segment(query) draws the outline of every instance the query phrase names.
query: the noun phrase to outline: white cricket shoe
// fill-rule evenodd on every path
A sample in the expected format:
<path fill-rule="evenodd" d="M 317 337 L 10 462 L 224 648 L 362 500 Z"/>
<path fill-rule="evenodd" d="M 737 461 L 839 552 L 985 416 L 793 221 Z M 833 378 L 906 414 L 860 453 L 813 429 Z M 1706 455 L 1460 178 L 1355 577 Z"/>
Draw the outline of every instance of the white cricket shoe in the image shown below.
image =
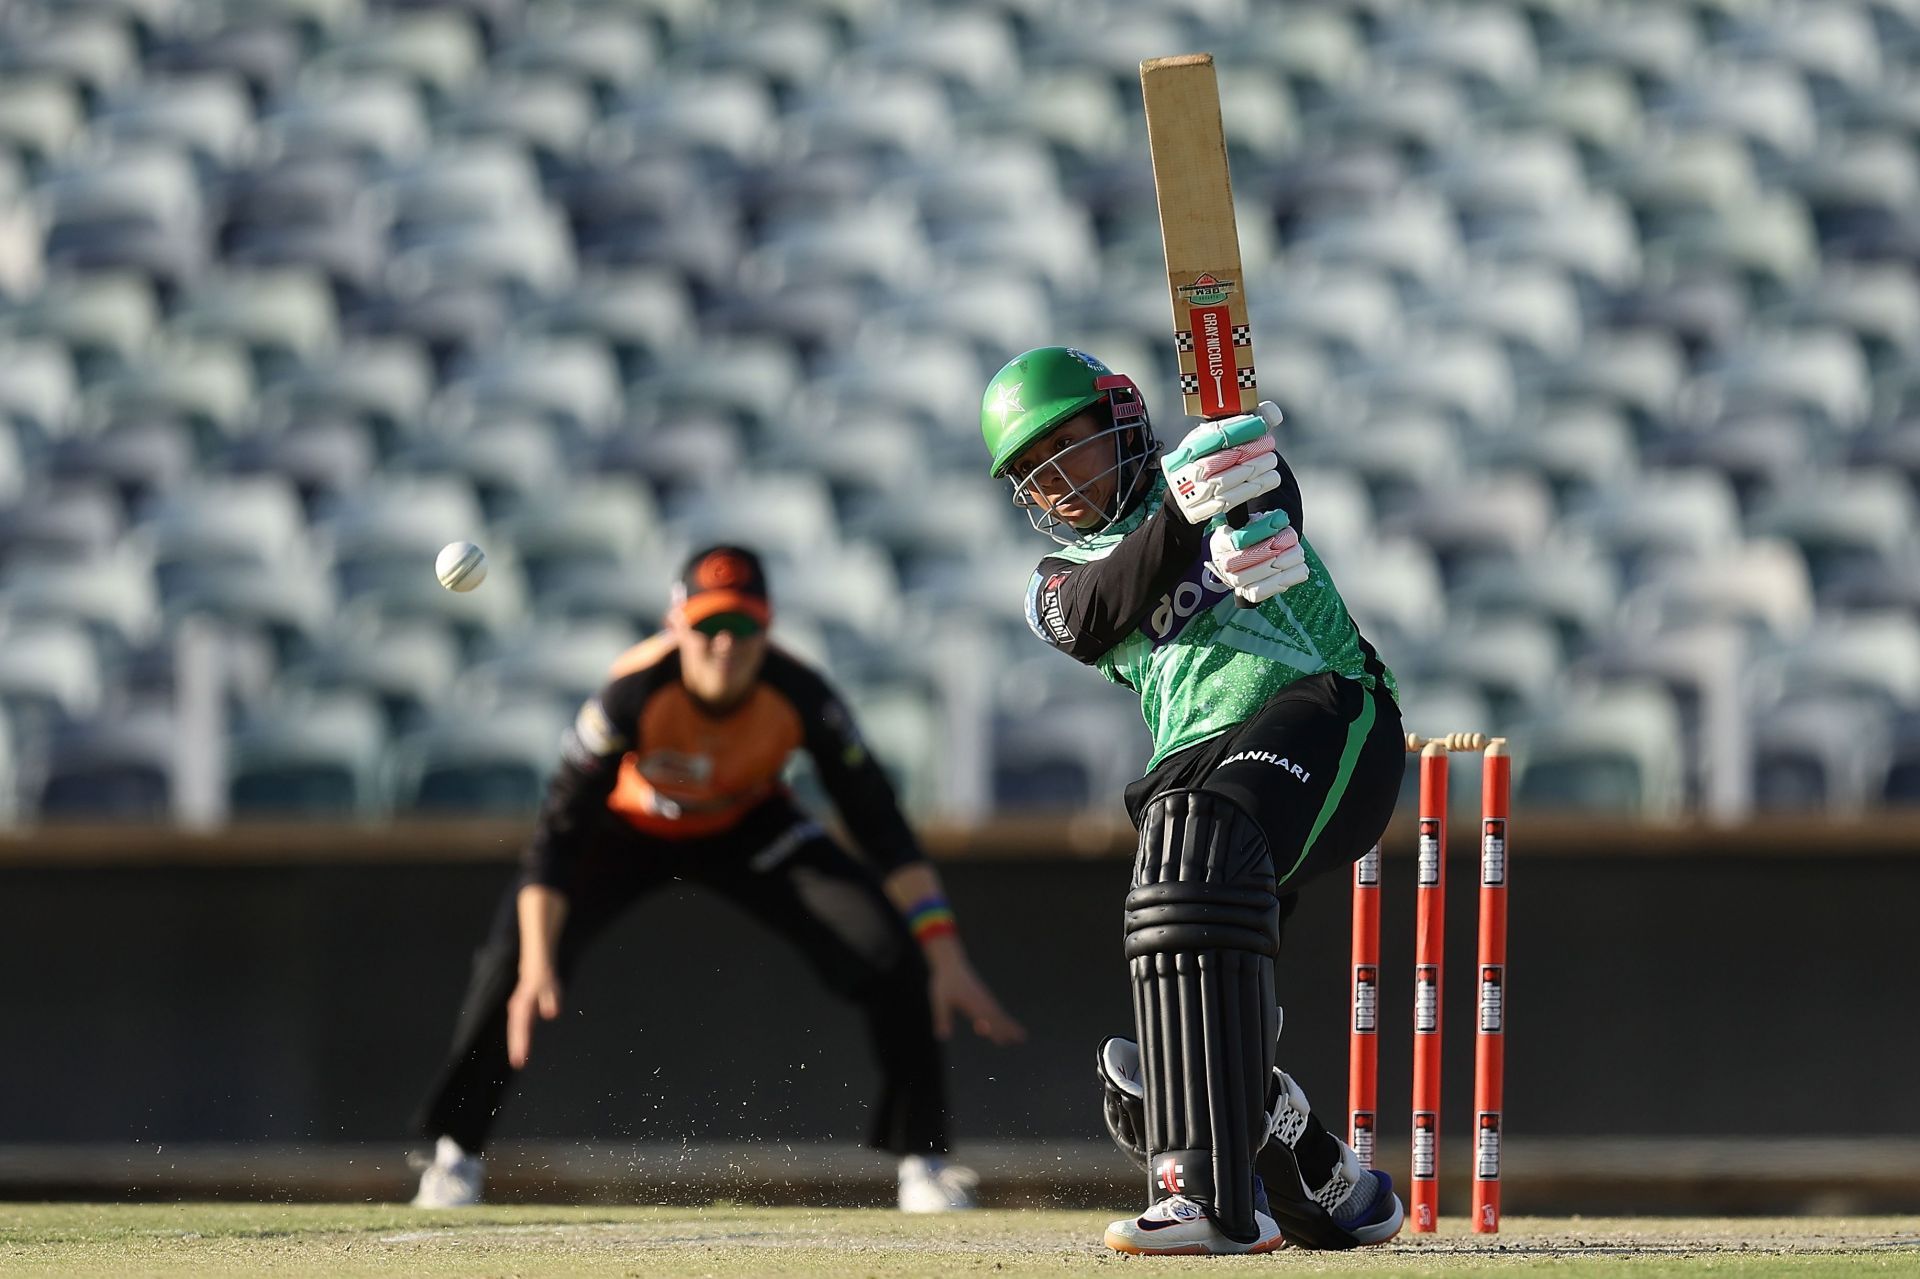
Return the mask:
<path fill-rule="evenodd" d="M 442 1135 L 437 1141 L 434 1159 L 424 1167 L 416 1195 L 411 1202 L 412 1206 L 426 1208 L 450 1208 L 471 1206 L 480 1204 L 484 1165 L 479 1157 L 469 1155 L 451 1138 Z"/>
<path fill-rule="evenodd" d="M 976 1206 L 975 1193 L 979 1178 L 971 1169 L 936 1158 L 912 1155 L 901 1158 L 898 1171 L 898 1206 L 901 1211 L 913 1213 L 931 1213 L 970 1210 Z"/>
<path fill-rule="evenodd" d="M 1201 1205 L 1183 1195 L 1175 1195 L 1157 1203 L 1138 1217 L 1111 1222 L 1104 1235 L 1105 1246 L 1120 1252 L 1141 1255 L 1207 1255 L 1264 1253 L 1280 1249 L 1285 1242 L 1277 1223 L 1265 1212 L 1255 1211 L 1259 1236 L 1251 1243 L 1239 1243 L 1228 1238 L 1214 1224 Z"/>

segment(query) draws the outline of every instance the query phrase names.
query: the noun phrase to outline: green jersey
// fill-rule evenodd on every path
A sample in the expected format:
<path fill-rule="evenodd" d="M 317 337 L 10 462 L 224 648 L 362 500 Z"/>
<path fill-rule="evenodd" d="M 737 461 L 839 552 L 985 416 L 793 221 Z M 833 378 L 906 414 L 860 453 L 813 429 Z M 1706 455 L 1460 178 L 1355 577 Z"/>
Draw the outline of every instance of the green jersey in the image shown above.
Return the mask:
<path fill-rule="evenodd" d="M 1310 578 L 1252 608 L 1242 608 L 1208 561 L 1207 528 L 1188 524 L 1168 498 L 1163 476 L 1134 511 L 1107 530 L 1082 538 L 1042 560 L 1028 587 L 1028 623 L 1039 637 L 1138 692 L 1155 748 L 1149 768 L 1173 753 L 1233 728 L 1252 716 L 1275 692 L 1308 675 L 1331 671 L 1371 689 L 1382 684 L 1397 697 L 1395 678 L 1360 634 L 1334 582 L 1303 532 L 1297 483 L 1282 462 L 1283 486 L 1255 505 L 1264 510 L 1284 509 L 1301 536 Z"/>

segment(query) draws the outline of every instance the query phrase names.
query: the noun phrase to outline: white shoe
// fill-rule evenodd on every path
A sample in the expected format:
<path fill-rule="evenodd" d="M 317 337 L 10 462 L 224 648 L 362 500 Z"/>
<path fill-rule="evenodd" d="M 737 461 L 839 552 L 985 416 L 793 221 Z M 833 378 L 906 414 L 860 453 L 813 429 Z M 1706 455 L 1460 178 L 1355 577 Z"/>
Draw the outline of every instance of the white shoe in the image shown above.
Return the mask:
<path fill-rule="evenodd" d="M 448 1136 L 438 1138 L 434 1159 L 424 1167 L 416 1195 L 411 1202 L 412 1206 L 426 1208 L 450 1208 L 471 1206 L 480 1204 L 484 1165 L 479 1157 L 469 1155 Z"/>
<path fill-rule="evenodd" d="M 968 1210 L 974 1208 L 978 1177 L 972 1170 L 934 1157 L 906 1156 L 900 1161 L 898 1173 L 898 1205 L 901 1212 L 930 1213 Z"/>
<path fill-rule="evenodd" d="M 1140 1255 L 1207 1255 L 1265 1253 L 1282 1248 L 1284 1241 L 1277 1223 L 1265 1212 L 1255 1211 L 1259 1236 L 1250 1243 L 1237 1243 L 1220 1231 L 1201 1205 L 1183 1195 L 1174 1195 L 1154 1205 L 1138 1217 L 1110 1223 L 1103 1238 L 1106 1246 L 1116 1251 Z"/>

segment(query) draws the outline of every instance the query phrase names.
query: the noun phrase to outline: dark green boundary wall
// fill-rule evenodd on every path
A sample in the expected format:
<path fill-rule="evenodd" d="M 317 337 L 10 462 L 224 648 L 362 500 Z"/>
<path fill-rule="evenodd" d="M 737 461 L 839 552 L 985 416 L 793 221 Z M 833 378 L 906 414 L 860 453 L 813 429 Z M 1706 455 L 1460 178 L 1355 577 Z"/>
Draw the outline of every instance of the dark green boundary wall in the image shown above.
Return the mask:
<path fill-rule="evenodd" d="M 73 829 L 15 835 L 0 843 L 0 1142 L 397 1141 L 446 1040 L 469 958 L 510 875 L 517 828 L 462 825 L 379 829 L 254 828 L 209 835 Z M 1510 1135 L 1919 1134 L 1920 828 L 1909 822 L 1837 827 L 1775 822 L 1739 829 L 1644 829 L 1520 818 L 1514 821 L 1507 1124 Z M 853 1015 L 820 992 L 783 949 L 725 906 L 682 889 L 637 909 L 589 960 L 501 1124 L 501 1136 L 650 1141 L 858 1138 L 873 1081 Z M 958 1135 L 994 1140 L 1098 1136 L 1090 1062 L 1100 1036 L 1129 1026 L 1118 917 L 1128 872 L 1126 832 L 1104 825 L 1031 823 L 931 836 L 978 965 L 1033 1033 L 1025 1047 L 997 1051 L 963 1036 L 951 1055 Z M 1344 1110 L 1348 889 L 1339 876 L 1310 887 L 1289 930 L 1281 981 L 1287 1010 L 1283 1058 L 1330 1120 Z M 1403 828 L 1391 840 L 1386 893 L 1382 1133 L 1405 1133 L 1409 1049 L 1412 865 Z M 1471 829 L 1455 829 L 1450 867 L 1445 1127 L 1469 1130 L 1475 906 Z"/>

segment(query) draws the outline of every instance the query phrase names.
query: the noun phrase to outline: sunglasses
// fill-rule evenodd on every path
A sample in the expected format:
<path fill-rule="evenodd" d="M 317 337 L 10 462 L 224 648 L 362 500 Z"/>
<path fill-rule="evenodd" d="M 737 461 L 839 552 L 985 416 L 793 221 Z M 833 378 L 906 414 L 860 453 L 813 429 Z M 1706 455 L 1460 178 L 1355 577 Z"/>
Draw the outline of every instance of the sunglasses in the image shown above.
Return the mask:
<path fill-rule="evenodd" d="M 719 613 L 694 624 L 692 628 L 710 639 L 724 633 L 739 638 L 751 638 L 762 633 L 764 626 L 754 618 L 738 613 Z"/>

